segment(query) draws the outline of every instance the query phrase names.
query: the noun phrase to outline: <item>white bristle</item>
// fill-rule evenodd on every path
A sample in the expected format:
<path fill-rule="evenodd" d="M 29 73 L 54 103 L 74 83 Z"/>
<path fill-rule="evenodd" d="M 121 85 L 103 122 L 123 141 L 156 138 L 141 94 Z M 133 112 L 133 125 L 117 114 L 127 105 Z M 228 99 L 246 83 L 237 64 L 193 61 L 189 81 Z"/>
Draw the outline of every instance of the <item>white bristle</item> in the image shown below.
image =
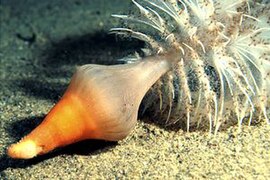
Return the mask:
<path fill-rule="evenodd" d="M 250 125 L 252 120 L 257 114 L 257 117 L 263 116 L 270 125 L 269 116 L 270 92 L 269 88 L 270 82 L 270 2 L 259 3 L 243 0 L 232 1 L 212 0 L 131 0 L 139 10 L 140 15 L 131 14 L 129 15 L 112 15 L 133 24 L 132 28 L 127 27 L 111 29 L 111 33 L 132 37 L 146 42 L 148 50 L 143 50 L 145 56 L 169 52 L 173 49 L 177 50 L 178 61 L 171 72 L 167 73 L 168 77 L 164 77 L 156 84 L 151 92 L 156 93 L 160 100 L 160 104 L 153 102 L 155 110 L 161 112 L 168 111 L 166 124 L 172 124 L 182 119 L 183 113 L 187 120 L 187 131 L 192 126 L 196 125 L 198 126 L 205 125 L 209 126 L 209 131 L 216 133 L 223 122 L 227 122 L 232 119 L 232 114 L 237 117 L 239 126 L 246 120 Z M 151 103 L 147 102 L 145 108 L 151 107 Z M 146 30 L 141 26 L 147 26 L 149 30 Z M 127 57 L 126 62 L 131 62 Z"/>

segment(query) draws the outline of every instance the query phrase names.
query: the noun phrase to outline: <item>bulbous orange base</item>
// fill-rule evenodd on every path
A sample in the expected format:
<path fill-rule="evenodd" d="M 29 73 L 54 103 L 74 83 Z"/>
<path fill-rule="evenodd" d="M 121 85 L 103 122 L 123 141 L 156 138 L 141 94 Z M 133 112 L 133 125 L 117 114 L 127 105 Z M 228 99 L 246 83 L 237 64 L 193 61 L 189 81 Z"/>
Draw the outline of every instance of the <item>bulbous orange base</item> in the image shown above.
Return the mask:
<path fill-rule="evenodd" d="M 137 63 L 122 65 L 111 66 L 89 65 L 80 66 L 74 75 L 68 88 L 61 100 L 56 104 L 48 114 L 42 123 L 28 135 L 19 142 L 8 147 L 8 155 L 13 158 L 29 159 L 41 154 L 44 154 L 58 147 L 60 147 L 80 141 L 88 139 L 99 139 L 113 141 L 117 141 L 126 137 L 136 124 L 139 106 L 144 96 L 149 89 L 170 67 L 168 61 L 158 58 L 152 57 Z"/>

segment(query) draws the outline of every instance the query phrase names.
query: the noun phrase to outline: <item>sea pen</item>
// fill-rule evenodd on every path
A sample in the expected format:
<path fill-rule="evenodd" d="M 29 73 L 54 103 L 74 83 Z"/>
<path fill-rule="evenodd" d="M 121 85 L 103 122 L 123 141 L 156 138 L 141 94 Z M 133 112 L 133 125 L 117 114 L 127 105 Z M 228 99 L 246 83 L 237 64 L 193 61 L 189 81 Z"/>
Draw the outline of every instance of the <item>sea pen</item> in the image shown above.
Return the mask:
<path fill-rule="evenodd" d="M 208 0 L 146 0 L 132 1 L 141 13 L 126 15 L 112 15 L 128 22 L 128 27 L 115 28 L 111 29 L 111 33 L 134 38 L 144 41 L 147 45 L 140 54 L 136 53 L 134 57 L 122 58 L 127 64 L 112 66 L 88 65 L 81 66 L 74 75 L 67 90 L 62 98 L 49 113 L 41 124 L 18 143 L 11 145 L 7 153 L 13 158 L 19 158 L 28 159 L 40 154 L 44 154 L 56 148 L 86 139 L 100 139 L 115 141 L 125 138 L 136 124 L 139 106 L 145 94 L 144 109 L 156 114 L 167 124 L 173 124 L 185 121 L 188 132 L 191 127 L 201 128 L 205 126 L 209 128 L 210 133 L 217 133 L 221 125 L 237 118 L 239 128 L 246 119 L 250 124 L 254 116 L 263 117 L 269 126 L 270 82 L 270 6 L 267 1 L 260 3 L 243 0 L 232 1 Z M 142 25 L 153 30 L 145 31 Z"/>

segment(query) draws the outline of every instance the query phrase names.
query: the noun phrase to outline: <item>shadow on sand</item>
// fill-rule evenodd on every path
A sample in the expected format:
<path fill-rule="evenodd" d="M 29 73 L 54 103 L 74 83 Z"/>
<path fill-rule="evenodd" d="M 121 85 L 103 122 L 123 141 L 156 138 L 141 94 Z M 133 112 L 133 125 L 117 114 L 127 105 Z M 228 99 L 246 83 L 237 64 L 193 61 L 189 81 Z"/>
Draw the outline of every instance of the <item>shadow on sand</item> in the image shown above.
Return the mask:
<path fill-rule="evenodd" d="M 94 64 L 109 65 L 120 64 L 124 63 L 118 60 L 135 52 L 140 52 L 140 49 L 144 46 L 143 42 L 135 40 L 130 41 L 122 39 L 113 35 L 109 35 L 104 32 L 99 32 L 94 34 L 88 34 L 80 36 L 68 37 L 58 42 L 51 42 L 48 46 L 40 48 L 39 52 L 33 52 L 36 60 L 34 60 L 35 67 L 33 70 L 34 77 L 30 79 L 20 79 L 21 83 L 19 89 L 31 96 L 41 99 L 50 99 L 54 101 L 61 97 L 68 84 L 68 79 L 70 79 L 75 70 L 75 67 L 86 64 Z M 63 78 L 67 81 L 62 81 Z"/>

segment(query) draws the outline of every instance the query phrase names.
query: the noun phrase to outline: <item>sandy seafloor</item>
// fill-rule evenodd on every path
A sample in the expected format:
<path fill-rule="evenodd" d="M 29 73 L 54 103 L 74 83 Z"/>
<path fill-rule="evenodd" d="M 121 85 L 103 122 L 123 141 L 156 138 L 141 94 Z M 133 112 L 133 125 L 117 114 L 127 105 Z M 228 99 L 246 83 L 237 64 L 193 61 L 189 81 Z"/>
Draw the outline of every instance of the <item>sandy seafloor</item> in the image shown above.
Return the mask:
<path fill-rule="evenodd" d="M 251 126 L 243 126 L 240 134 L 236 125 L 221 132 L 215 137 L 210 137 L 208 132 L 198 130 L 187 134 L 184 130 L 172 131 L 158 125 L 152 120 L 140 120 L 132 134 L 125 139 L 117 143 L 112 143 L 101 141 L 87 141 L 57 150 L 47 155 L 29 160 L 12 160 L 6 156 L 6 148 L 32 130 L 39 123 L 54 104 L 59 100 L 67 85 L 76 66 L 89 63 L 113 64 L 115 60 L 127 55 L 143 45 L 142 43 L 134 41 L 123 41 L 107 34 L 109 29 L 117 26 L 118 21 L 110 16 L 110 14 L 128 11 L 130 4 L 129 0 L 43 0 L 0 0 L 0 33 L 1 37 L 0 48 L 0 179 L 270 179 L 270 127 L 262 123 Z"/>

